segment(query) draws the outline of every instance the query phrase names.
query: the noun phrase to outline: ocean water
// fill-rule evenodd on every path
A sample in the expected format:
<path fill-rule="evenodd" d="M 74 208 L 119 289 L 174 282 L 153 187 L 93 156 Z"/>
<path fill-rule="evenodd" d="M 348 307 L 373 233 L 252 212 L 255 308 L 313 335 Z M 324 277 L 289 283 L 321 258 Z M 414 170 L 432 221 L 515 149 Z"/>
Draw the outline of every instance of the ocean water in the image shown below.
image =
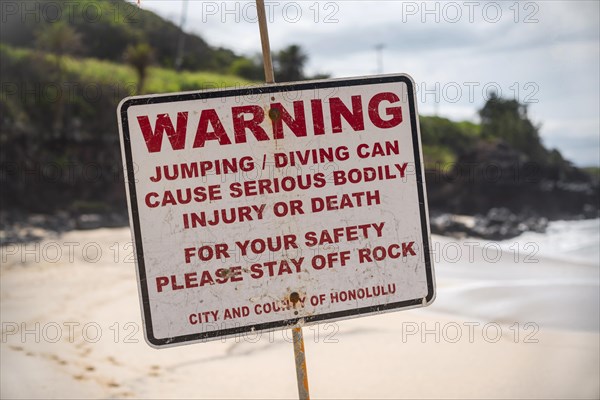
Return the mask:
<path fill-rule="evenodd" d="M 508 250 L 517 243 L 523 246 L 529 244 L 535 247 L 538 257 L 548 258 L 558 260 L 600 266 L 600 219 L 591 219 L 589 220 L 567 221 L 558 221 L 550 222 L 547 231 L 543 233 L 527 232 L 515 238 L 500 242 L 499 244 L 503 249 Z"/>
<path fill-rule="evenodd" d="M 438 245 L 441 255 L 435 265 L 436 280 L 438 285 L 436 301 L 427 310 L 452 315 L 460 315 L 467 319 L 483 323 L 494 322 L 509 326 L 515 323 L 523 324 L 530 323 L 541 329 L 552 329 L 600 332 L 600 219 L 589 220 L 552 222 L 544 234 L 528 232 L 518 237 L 500 242 L 480 241 L 469 237 L 461 240 L 443 237 L 434 237 L 434 245 Z M 479 244 L 472 252 L 465 251 L 467 242 Z M 449 251 L 457 247 L 462 250 L 456 257 Z M 497 249 L 499 245 L 503 252 L 489 251 L 485 249 Z"/>

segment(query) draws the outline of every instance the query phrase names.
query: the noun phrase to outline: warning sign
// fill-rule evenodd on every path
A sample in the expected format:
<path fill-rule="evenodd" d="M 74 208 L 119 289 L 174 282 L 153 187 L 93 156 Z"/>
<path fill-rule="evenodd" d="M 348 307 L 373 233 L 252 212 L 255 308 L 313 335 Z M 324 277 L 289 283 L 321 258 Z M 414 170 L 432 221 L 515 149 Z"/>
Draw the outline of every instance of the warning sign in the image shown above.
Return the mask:
<path fill-rule="evenodd" d="M 118 109 L 123 157 L 127 173 L 127 189 L 146 339 L 153 346 L 160 347 L 288 327 L 295 324 L 308 324 L 427 305 L 434 300 L 434 285 L 419 127 L 412 80 L 404 74 L 364 78 L 262 86 L 250 88 L 133 97 L 123 100 Z"/>

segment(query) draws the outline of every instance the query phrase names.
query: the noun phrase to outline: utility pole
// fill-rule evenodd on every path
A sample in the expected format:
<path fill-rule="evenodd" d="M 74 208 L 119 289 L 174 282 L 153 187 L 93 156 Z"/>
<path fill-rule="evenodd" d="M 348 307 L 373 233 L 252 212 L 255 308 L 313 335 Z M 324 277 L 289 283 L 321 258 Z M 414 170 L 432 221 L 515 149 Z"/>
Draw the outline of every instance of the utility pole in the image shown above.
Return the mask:
<path fill-rule="evenodd" d="M 186 20 L 188 5 L 188 0 L 182 0 L 182 9 L 180 18 L 180 22 L 179 26 L 180 30 L 178 42 L 177 52 L 174 65 L 176 70 L 180 71 L 183 61 L 183 57 L 185 41 L 185 33 L 183 30 Z"/>

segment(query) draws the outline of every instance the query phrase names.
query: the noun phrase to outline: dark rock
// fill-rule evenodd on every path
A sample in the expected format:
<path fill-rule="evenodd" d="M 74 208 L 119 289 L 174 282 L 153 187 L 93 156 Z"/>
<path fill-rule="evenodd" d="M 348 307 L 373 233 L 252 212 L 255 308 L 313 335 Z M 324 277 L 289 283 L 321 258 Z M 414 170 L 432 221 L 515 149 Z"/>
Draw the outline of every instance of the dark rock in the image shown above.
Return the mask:
<path fill-rule="evenodd" d="M 477 215 L 475 221 L 475 225 L 472 231 L 473 236 L 479 237 L 490 240 L 503 240 L 518 236 L 527 231 L 534 231 L 542 233 L 546 230 L 548 223 L 548 219 L 543 217 L 537 217 L 533 215 L 516 215 L 506 208 L 493 208 L 485 215 Z"/>
<path fill-rule="evenodd" d="M 578 168 L 571 166 L 559 171 L 555 167 L 531 162 L 526 156 L 502 142 L 496 142 L 481 142 L 474 150 L 459 157 L 458 161 L 450 171 L 440 171 L 430 170 L 426 172 L 426 177 L 429 207 L 434 211 L 444 213 L 470 215 L 484 215 L 490 218 L 490 223 L 505 226 L 498 229 L 498 235 L 504 231 L 506 235 L 517 232 L 515 228 L 508 225 L 503 221 L 517 218 L 527 225 L 537 226 L 539 224 L 523 221 L 530 217 L 552 219 L 597 218 L 600 214 L 600 182 Z"/>
<path fill-rule="evenodd" d="M 71 213 L 63 211 L 52 214 L 27 214 L 13 208 L 13 210 L 0 210 L 0 245 L 36 242 L 48 237 L 55 237 L 65 232 L 75 229 L 95 229 L 105 227 L 113 228 L 129 226 L 127 213 L 112 212 L 110 213 L 87 213 L 81 214 Z"/>
<path fill-rule="evenodd" d="M 444 214 L 435 215 L 430 218 L 430 227 L 431 233 L 436 234 L 455 237 L 459 238 L 469 236 L 471 233 L 471 229 L 464 224 L 456 221 L 452 214 Z"/>
<path fill-rule="evenodd" d="M 78 217 L 76 224 L 77 229 L 87 230 L 92 229 L 97 229 L 103 226 L 104 221 L 101 215 L 97 214 L 83 214 Z"/>

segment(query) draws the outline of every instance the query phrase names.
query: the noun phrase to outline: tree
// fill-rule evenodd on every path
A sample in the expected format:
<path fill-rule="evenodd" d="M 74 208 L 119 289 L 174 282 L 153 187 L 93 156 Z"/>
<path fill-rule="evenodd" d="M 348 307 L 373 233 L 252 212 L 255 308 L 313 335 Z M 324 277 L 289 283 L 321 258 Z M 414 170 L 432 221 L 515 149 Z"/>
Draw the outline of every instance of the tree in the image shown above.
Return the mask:
<path fill-rule="evenodd" d="M 36 44 L 38 48 L 44 51 L 50 52 L 56 55 L 58 59 L 67 54 L 73 54 L 77 52 L 81 49 L 81 35 L 73 28 L 62 21 L 49 24 L 37 32 L 36 37 Z"/>
<path fill-rule="evenodd" d="M 125 61 L 131 65 L 135 70 L 138 76 L 137 94 L 141 94 L 147 77 L 147 72 L 148 68 L 152 63 L 154 59 L 154 50 L 146 43 L 139 43 L 136 45 L 129 45 L 125 51 L 124 56 Z"/>
<path fill-rule="evenodd" d="M 308 77 L 308 79 L 312 79 L 316 80 L 321 79 L 327 79 L 331 78 L 331 74 L 327 73 L 318 73 L 312 76 Z"/>
<path fill-rule="evenodd" d="M 58 88 L 63 88 L 64 72 L 64 56 L 77 53 L 82 47 L 80 34 L 73 28 L 62 21 L 59 21 L 54 23 L 48 24 L 36 33 L 36 44 L 37 48 L 43 51 L 54 54 L 56 62 L 55 67 L 55 83 Z M 53 112 L 54 114 L 52 127 L 54 134 L 60 137 L 64 135 L 64 131 L 65 99 L 63 95 L 63 90 L 59 89 L 57 95 Z"/>
<path fill-rule="evenodd" d="M 264 80 L 264 69 L 262 64 L 262 60 L 259 56 L 252 59 L 245 57 L 241 57 L 234 61 L 231 65 L 229 69 L 229 73 L 233 75 L 239 76 L 249 80 L 254 80 L 259 81 Z"/>
<path fill-rule="evenodd" d="M 548 153 L 541 142 L 539 134 L 539 127 L 535 126 L 529 119 L 527 113 L 527 106 L 518 102 L 517 100 L 509 100 L 498 97 L 496 93 L 492 93 L 489 99 L 484 106 L 479 112 L 481 119 L 481 132 L 484 137 L 492 137 L 499 138 L 505 141 L 514 148 L 528 155 L 532 161 L 544 163 L 548 162 Z"/>
<path fill-rule="evenodd" d="M 304 70 L 304 66 L 308 58 L 299 45 L 291 45 L 275 54 L 274 63 L 276 80 L 281 82 L 292 81 L 296 81 L 305 79 Z"/>

